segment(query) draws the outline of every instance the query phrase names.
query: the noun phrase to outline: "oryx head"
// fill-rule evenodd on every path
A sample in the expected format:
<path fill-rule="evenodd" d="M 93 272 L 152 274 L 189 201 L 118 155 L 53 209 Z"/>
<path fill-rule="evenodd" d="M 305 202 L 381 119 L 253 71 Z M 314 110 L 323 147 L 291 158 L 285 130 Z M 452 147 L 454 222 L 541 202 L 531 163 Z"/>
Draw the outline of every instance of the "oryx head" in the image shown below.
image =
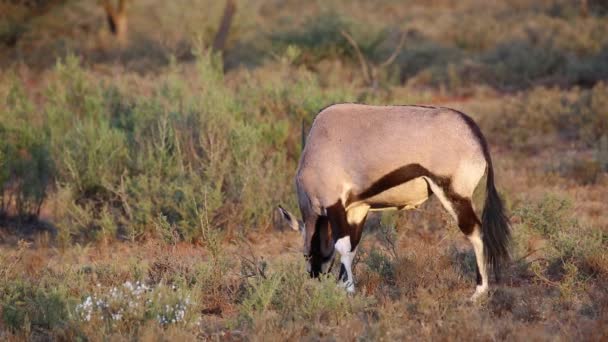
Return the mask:
<path fill-rule="evenodd" d="M 331 229 L 327 217 L 323 216 L 318 216 L 313 220 L 309 220 L 311 223 L 309 228 L 303 221 L 298 219 L 292 214 L 281 206 L 279 206 L 278 210 L 280 214 L 289 226 L 294 230 L 300 232 L 303 240 L 303 251 L 307 265 L 307 269 L 311 277 L 317 277 L 321 274 L 329 272 L 333 263 L 334 252 L 334 246 L 331 234 Z"/>

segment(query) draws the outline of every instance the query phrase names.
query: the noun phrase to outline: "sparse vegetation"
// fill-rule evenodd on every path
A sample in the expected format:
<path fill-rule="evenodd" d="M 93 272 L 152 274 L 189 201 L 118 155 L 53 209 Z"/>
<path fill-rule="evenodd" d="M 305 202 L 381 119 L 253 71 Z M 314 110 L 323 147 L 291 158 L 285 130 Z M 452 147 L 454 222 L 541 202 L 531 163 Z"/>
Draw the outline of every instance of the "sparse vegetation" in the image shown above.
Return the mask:
<path fill-rule="evenodd" d="M 268 340 L 323 339 L 604 340 L 608 335 L 608 66 L 608 12 L 602 1 L 405 1 L 233 1 L 228 2 L 135 0 L 128 2 L 129 28 L 123 32 L 117 49 L 100 2 L 52 1 L 40 8 L 10 2 L 0 6 L 0 55 L 0 338 L 17 340 Z M 513 222 L 512 264 L 504 270 L 501 284 L 492 284 L 489 296 L 475 304 L 467 303 L 475 282 L 475 257 L 451 218 L 434 199 L 414 211 L 371 216 L 355 261 L 357 294 L 351 297 L 335 285 L 339 266 L 320 280 L 308 279 L 302 258 L 299 234 L 278 228 L 272 214 L 277 203 L 296 208 L 293 178 L 301 149 L 302 124 L 308 128 L 318 110 L 332 103 L 349 101 L 384 104 L 427 103 L 457 108 L 473 116 L 489 139 L 499 187 Z M 232 7 L 239 8 L 229 16 L 229 30 L 218 32 L 222 15 Z M 373 83 L 362 69 L 364 64 L 375 65 Z M 482 190 L 474 199 L 481 209 Z"/>

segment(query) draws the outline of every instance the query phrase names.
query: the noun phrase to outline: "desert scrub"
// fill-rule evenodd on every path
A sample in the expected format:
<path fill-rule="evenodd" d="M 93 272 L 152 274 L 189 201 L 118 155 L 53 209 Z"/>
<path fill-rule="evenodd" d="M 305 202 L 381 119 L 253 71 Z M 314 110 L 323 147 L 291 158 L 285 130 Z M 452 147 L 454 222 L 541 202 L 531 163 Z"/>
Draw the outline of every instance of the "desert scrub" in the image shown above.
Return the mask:
<path fill-rule="evenodd" d="M 202 50 L 196 50 L 197 61 L 187 79 L 183 76 L 186 70 L 173 63 L 145 96 L 130 88 L 109 85 L 103 78 L 97 80 L 73 54 L 56 64 L 37 107 L 33 106 L 18 83 L 12 89 L 2 88 L 9 96 L 3 106 L 9 120 L 2 122 L 2 181 L 4 186 L 18 184 L 23 186 L 13 187 L 28 206 L 22 210 L 37 213 L 49 187 L 53 185 L 62 196 L 62 207 L 56 210 L 56 221 L 60 226 L 62 241 L 118 238 L 132 240 L 154 235 L 170 242 L 204 240 L 208 229 L 220 229 L 239 234 L 252 229 L 267 229 L 270 225 L 269 211 L 291 191 L 289 170 L 295 168 L 299 147 L 301 120 L 310 123 L 316 112 L 329 102 L 339 102 L 352 97 L 347 89 L 325 92 L 314 74 L 285 62 L 271 80 L 261 83 L 262 74 L 247 79 L 234 89 L 224 77 L 223 67 L 218 55 Z"/>
<path fill-rule="evenodd" d="M 356 52 L 340 31 L 350 32 L 354 37 L 362 53 L 369 56 L 375 53 L 379 44 L 386 38 L 387 31 L 378 25 L 371 23 L 362 24 L 335 11 L 325 10 L 306 19 L 300 27 L 272 34 L 271 40 L 276 50 L 281 50 L 290 45 L 298 47 L 301 51 L 297 59 L 297 63 L 311 66 L 317 64 L 321 59 L 331 58 L 356 60 Z M 360 29 L 365 26 L 365 30 Z"/>
<path fill-rule="evenodd" d="M 0 297 L 2 308 L 2 321 L 12 332 L 21 331 L 31 331 L 37 329 L 44 329 L 50 331 L 60 329 L 66 326 L 70 320 L 70 314 L 69 307 L 72 301 L 65 285 L 52 280 L 51 283 L 42 282 L 41 284 L 35 284 L 23 279 L 17 279 L 2 284 L 2 296 Z"/>
<path fill-rule="evenodd" d="M 22 83 L 16 77 L 9 77 L 8 81 L 10 85 L 3 102 L 0 106 L 0 115 L 3 119 L 0 123 L 0 215 L 15 214 L 23 218 L 36 218 L 46 197 L 46 191 L 54 179 L 55 165 L 51 156 L 49 138 L 43 127 L 36 123 L 38 118 L 35 112 L 33 104 L 26 93 Z"/>
<path fill-rule="evenodd" d="M 399 256 L 397 251 L 398 247 L 397 243 L 398 237 L 396 228 L 397 224 L 398 214 L 394 212 L 382 212 L 378 225 L 370 221 L 365 231 L 375 236 L 379 244 L 368 249 L 363 247 L 359 248 L 359 252 L 354 264 L 353 269 L 357 268 L 357 264 L 363 264 L 364 267 L 358 282 L 365 293 L 374 293 L 378 295 L 382 293 L 387 293 L 391 296 L 399 292 L 396 288 L 396 271 L 397 267 L 396 263 L 403 261 Z"/>
<path fill-rule="evenodd" d="M 536 234 L 549 241 L 549 249 L 553 249 L 549 255 L 563 259 L 581 258 L 594 252 L 601 248 L 603 243 L 603 236 L 601 231 L 592 228 L 586 227 L 579 223 L 573 210 L 571 199 L 555 196 L 557 195 L 548 194 L 538 201 L 524 204 L 515 209 L 514 214 L 519 217 L 521 221 L 520 226 L 524 231 Z"/>
<path fill-rule="evenodd" d="M 78 320 L 85 322 L 93 322 L 107 328 L 108 332 L 119 331 L 133 333 L 148 320 L 154 320 L 161 325 L 176 325 L 187 327 L 196 323 L 197 314 L 195 308 L 195 302 L 188 290 L 184 290 L 175 286 L 169 286 L 160 284 L 155 287 L 150 287 L 139 281 L 133 282 L 128 281 L 121 285 L 110 288 L 102 288 L 98 286 L 94 292 L 85 296 L 81 302 L 75 306 L 74 312 Z"/>
<path fill-rule="evenodd" d="M 604 158 L 601 150 L 597 151 L 591 156 L 581 157 L 570 154 L 563 154 L 551 165 L 546 169 L 549 171 L 555 172 L 566 178 L 575 180 L 580 184 L 587 185 L 596 184 L 601 179 L 602 175 L 606 170 L 603 166 L 602 161 Z M 602 142 L 600 139 L 598 148 L 602 149 Z"/>
<path fill-rule="evenodd" d="M 582 147 L 592 147 L 598 145 L 602 136 L 608 132 L 608 113 L 605 109 L 608 92 L 608 88 L 604 83 L 600 82 L 591 89 L 585 90 L 575 88 L 569 91 L 547 88 L 536 88 L 529 92 L 512 98 L 499 108 L 494 115 L 488 115 L 481 123 L 490 133 L 486 135 L 502 144 L 521 151 L 538 150 L 549 147 L 560 141 L 573 142 Z"/>
<path fill-rule="evenodd" d="M 525 257 L 532 260 L 526 263 L 539 281 L 558 288 L 562 297 L 570 300 L 583 289 L 586 281 L 591 277 L 603 272 L 601 260 L 606 248 L 605 233 L 592 227 L 586 227 L 579 223 L 572 208 L 572 201 L 552 194 L 548 194 L 537 201 L 520 205 L 514 212 L 515 216 L 520 220 L 515 236 L 518 259 L 521 263 Z"/>
<path fill-rule="evenodd" d="M 287 326 L 296 322 L 323 322 L 332 326 L 338 325 L 354 313 L 365 309 L 370 303 L 368 298 L 357 296 L 350 299 L 343 289 L 337 286 L 335 278 L 330 274 L 319 279 L 310 279 L 304 269 L 302 262 L 289 262 L 276 265 L 276 268 L 265 277 L 257 277 L 249 279 L 246 292 L 239 310 L 239 320 L 242 324 L 259 326 L 260 323 L 266 326 Z"/>

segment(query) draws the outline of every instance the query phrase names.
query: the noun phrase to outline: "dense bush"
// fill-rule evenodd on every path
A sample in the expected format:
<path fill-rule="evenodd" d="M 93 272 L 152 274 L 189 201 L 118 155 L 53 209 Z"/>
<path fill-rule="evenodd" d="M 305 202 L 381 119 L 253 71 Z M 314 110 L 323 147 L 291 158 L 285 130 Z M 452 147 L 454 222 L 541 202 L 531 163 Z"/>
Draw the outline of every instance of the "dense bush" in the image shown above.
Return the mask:
<path fill-rule="evenodd" d="M 40 125 L 32 124 L 35 118 L 32 114 L 34 107 L 25 94 L 23 88 L 17 80 L 13 79 L 13 83 L 5 97 L 5 101 L 0 108 L 3 120 L 0 124 L 0 216 L 13 213 L 23 217 L 35 217 L 39 214 L 49 186 L 53 179 L 54 171 L 54 164 L 51 156 L 47 132 Z"/>
<path fill-rule="evenodd" d="M 605 232 L 582 224 L 575 218 L 571 200 L 553 195 L 546 195 L 537 202 L 523 204 L 514 211 L 521 221 L 516 234 L 518 242 L 516 246 L 520 249 L 517 254 L 525 256 L 534 256 L 531 263 L 529 263 L 530 268 L 539 279 L 559 288 L 562 296 L 571 297 L 574 286 L 582 286 L 585 277 L 597 275 L 605 276 L 607 263 L 600 261 L 606 258 L 606 245 Z M 529 243 L 536 240 L 534 244 Z"/>
<path fill-rule="evenodd" d="M 2 320 L 8 327 L 14 331 L 24 329 L 28 330 L 33 329 L 43 329 L 52 330 L 60 327 L 66 324 L 69 318 L 68 310 L 68 305 L 66 298 L 65 288 L 50 288 L 38 287 L 34 285 L 17 281 L 11 284 L 6 284 L 3 290 L 5 294 L 2 299 Z"/>
<path fill-rule="evenodd" d="M 276 80 L 260 84 L 255 78 L 241 85 L 237 91 L 225 85 L 221 63 L 212 53 L 200 52 L 190 84 L 183 83 L 181 69 L 174 65 L 149 97 L 131 94 L 93 78 L 80 65 L 78 58 L 71 56 L 56 65 L 55 77 L 49 83 L 40 109 L 33 107 L 16 80 L 5 105 L 11 119 L 2 124 L 2 183 L 8 196 L 17 196 L 18 211 L 36 215 L 54 179 L 63 202 L 59 211 L 60 234 L 66 242 L 73 238 L 112 238 L 116 236 L 132 240 L 151 234 L 171 241 L 203 239 L 208 229 L 222 228 L 237 233 L 269 227 L 272 209 L 291 189 L 290 174 L 299 153 L 300 122 L 310 122 L 315 113 L 327 103 L 346 97 L 344 92 L 323 92 L 314 76 L 307 71 L 295 69 L 287 61 Z M 27 118 L 40 122 L 40 127 L 29 126 Z M 7 212 L 10 199 L 6 199 L 2 208 Z"/>
<path fill-rule="evenodd" d="M 356 61 L 356 51 L 341 32 L 352 35 L 356 42 L 358 47 L 364 55 L 373 57 L 378 47 L 387 36 L 387 30 L 374 28 L 368 23 L 357 23 L 352 19 L 333 11 L 327 11 L 310 17 L 299 27 L 283 32 L 278 32 L 271 35 L 271 39 L 274 43 L 276 49 L 281 50 L 290 45 L 298 47 L 302 52 L 298 58 L 298 62 L 311 66 L 326 58 L 344 58 Z M 366 28 L 362 29 L 363 24 Z"/>
<path fill-rule="evenodd" d="M 603 83 L 599 83 L 591 89 L 574 89 L 570 91 L 561 91 L 557 89 L 538 88 L 514 98 L 507 102 L 499 108 L 496 117 L 490 122 L 484 124 L 492 134 L 487 134 L 493 139 L 512 148 L 527 150 L 534 149 L 541 149 L 560 141 L 575 142 L 587 147 L 597 147 L 602 136 L 608 133 L 608 114 L 605 110 L 608 87 Z"/>

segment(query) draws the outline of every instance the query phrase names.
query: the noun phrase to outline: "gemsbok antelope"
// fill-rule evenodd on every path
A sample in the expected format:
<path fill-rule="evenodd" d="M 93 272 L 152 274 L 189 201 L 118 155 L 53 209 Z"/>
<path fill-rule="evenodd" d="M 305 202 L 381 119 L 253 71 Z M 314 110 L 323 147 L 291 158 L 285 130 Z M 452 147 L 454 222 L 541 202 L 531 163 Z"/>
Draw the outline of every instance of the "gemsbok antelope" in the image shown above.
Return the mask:
<path fill-rule="evenodd" d="M 313 278 L 330 270 L 336 249 L 340 255 L 341 267 L 338 279 L 348 292 L 355 292 L 352 264 L 366 218 L 369 211 L 393 209 L 413 209 L 435 194 L 443 206 L 455 219 L 460 229 L 472 244 L 477 262 L 477 287 L 471 299 L 475 299 L 488 290 L 488 267 L 492 267 L 498 279 L 499 268 L 509 257 L 510 226 L 494 183 L 494 173 L 487 143 L 476 123 L 467 115 L 449 108 L 425 106 L 376 106 L 356 104 L 336 104 L 323 109 L 316 117 L 309 132 L 299 163 L 295 180 L 299 206 L 302 217 L 301 221 L 279 206 L 282 215 L 292 228 L 302 232 L 308 271 Z M 476 186 L 487 171 L 486 198 L 481 221 L 476 214 L 471 199 Z"/>

